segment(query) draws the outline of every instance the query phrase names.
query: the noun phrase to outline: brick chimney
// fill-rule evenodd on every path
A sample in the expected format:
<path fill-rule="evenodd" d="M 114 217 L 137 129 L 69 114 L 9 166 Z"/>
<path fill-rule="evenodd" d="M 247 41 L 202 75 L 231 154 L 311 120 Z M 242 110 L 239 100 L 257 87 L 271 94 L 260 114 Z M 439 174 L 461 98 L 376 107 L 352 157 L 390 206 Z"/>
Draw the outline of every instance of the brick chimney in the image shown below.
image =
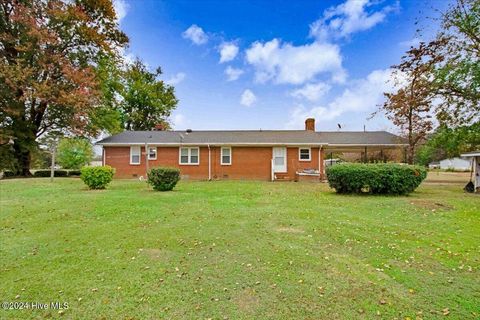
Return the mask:
<path fill-rule="evenodd" d="M 163 123 L 157 123 L 153 129 L 155 131 L 163 131 L 167 130 L 167 128 L 165 124 Z"/>
<path fill-rule="evenodd" d="M 305 121 L 305 130 L 308 131 L 315 131 L 315 119 L 313 118 L 307 118 Z"/>

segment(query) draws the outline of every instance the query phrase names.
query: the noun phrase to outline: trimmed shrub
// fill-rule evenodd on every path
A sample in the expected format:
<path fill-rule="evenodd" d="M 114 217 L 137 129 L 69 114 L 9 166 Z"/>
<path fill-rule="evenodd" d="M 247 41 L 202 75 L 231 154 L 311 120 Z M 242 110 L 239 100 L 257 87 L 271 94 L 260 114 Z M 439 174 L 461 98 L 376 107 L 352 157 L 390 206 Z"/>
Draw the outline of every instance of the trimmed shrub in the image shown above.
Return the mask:
<path fill-rule="evenodd" d="M 80 177 L 85 184 L 91 189 L 104 189 L 112 181 L 114 173 L 114 169 L 109 166 L 98 166 L 94 167 L 84 167 L 81 169 L 81 173 Z"/>
<path fill-rule="evenodd" d="M 50 177 L 51 173 L 51 170 L 49 169 L 44 169 L 40 170 L 36 170 L 33 174 L 34 177 Z M 54 177 L 67 177 L 68 175 L 68 171 L 64 170 L 54 170 Z"/>
<path fill-rule="evenodd" d="M 394 164 L 339 164 L 327 168 L 326 173 L 330 187 L 334 188 L 337 193 L 356 193 L 387 194 L 402 195 L 410 193 L 414 191 L 426 177 L 427 173 L 425 168 L 418 166 Z"/>
<path fill-rule="evenodd" d="M 1 177 L 6 178 L 13 178 L 17 176 L 13 171 L 3 171 L 3 176 Z"/>
<path fill-rule="evenodd" d="M 180 179 L 180 170 L 175 168 L 160 167 L 158 168 L 153 168 L 147 173 L 148 178 L 147 182 L 152 186 L 154 190 L 159 191 L 168 191 L 172 190 Z"/>

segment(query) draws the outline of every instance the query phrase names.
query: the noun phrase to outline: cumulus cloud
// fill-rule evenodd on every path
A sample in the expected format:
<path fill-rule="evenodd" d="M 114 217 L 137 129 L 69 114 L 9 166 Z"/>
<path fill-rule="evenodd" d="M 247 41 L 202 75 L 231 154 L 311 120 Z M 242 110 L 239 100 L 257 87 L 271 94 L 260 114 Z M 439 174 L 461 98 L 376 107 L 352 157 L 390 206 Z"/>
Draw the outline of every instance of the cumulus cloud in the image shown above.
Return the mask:
<path fill-rule="evenodd" d="M 320 100 L 320 98 L 324 96 L 331 88 L 332 87 L 328 84 L 320 82 L 321 83 L 311 83 L 307 84 L 301 88 L 295 90 L 291 92 L 291 95 L 296 98 L 309 100 L 310 101 L 314 102 Z"/>
<path fill-rule="evenodd" d="M 124 1 L 126 0 L 114 0 L 113 3 L 114 9 L 116 13 L 117 17 L 117 21 L 120 22 L 126 15 L 129 8 L 129 5 Z"/>
<path fill-rule="evenodd" d="M 231 42 L 223 42 L 219 47 L 220 59 L 219 63 L 222 63 L 232 61 L 237 55 L 239 51 L 239 48 L 235 43 Z"/>
<path fill-rule="evenodd" d="M 234 68 L 230 66 L 228 66 L 224 71 L 227 77 L 227 81 L 234 81 L 238 79 L 244 72 L 242 69 Z"/>
<path fill-rule="evenodd" d="M 251 90 L 247 89 L 242 93 L 240 103 L 245 106 L 248 107 L 249 107 L 254 104 L 257 100 L 256 96 L 254 94 Z"/>
<path fill-rule="evenodd" d="M 180 72 L 174 75 L 169 79 L 164 82 L 166 83 L 173 86 L 178 84 L 183 81 L 186 77 L 186 74 L 182 72 Z"/>
<path fill-rule="evenodd" d="M 399 46 L 408 48 L 413 47 L 415 47 L 419 45 L 423 40 L 421 38 L 415 37 L 414 38 L 409 40 L 400 42 L 399 45 Z"/>
<path fill-rule="evenodd" d="M 283 43 L 277 38 L 267 42 L 254 42 L 246 52 L 246 61 L 255 68 L 255 78 L 257 82 L 263 83 L 270 81 L 276 83 L 301 84 L 312 79 L 319 74 L 327 72 L 331 74 L 334 81 L 341 82 L 345 80 L 346 73 L 342 66 L 342 60 L 339 47 L 335 44 L 315 42 L 309 44 L 297 46 L 287 43 Z"/>
<path fill-rule="evenodd" d="M 207 35 L 203 30 L 203 29 L 195 24 L 193 24 L 186 30 L 181 34 L 183 38 L 191 40 L 194 44 L 199 45 L 205 44 L 208 40 L 208 36 Z"/>
<path fill-rule="evenodd" d="M 384 101 L 384 97 L 383 93 L 393 90 L 393 84 L 387 81 L 391 78 L 392 69 L 386 69 L 384 70 L 376 70 L 372 72 L 364 79 L 354 81 L 344 89 L 342 93 L 325 105 L 315 106 L 308 108 L 303 105 L 297 105 L 292 111 L 290 115 L 290 119 L 286 127 L 289 128 L 301 128 L 306 118 L 313 117 L 320 121 L 330 121 L 346 113 L 361 113 L 372 112 L 378 107 L 376 106 Z"/>
<path fill-rule="evenodd" d="M 171 120 L 173 128 L 177 130 L 181 128 L 184 128 L 187 124 L 188 126 L 188 122 L 183 114 L 179 113 L 177 113 L 172 116 Z"/>
<path fill-rule="evenodd" d="M 320 41 L 324 41 L 330 38 L 338 38 L 347 37 L 352 34 L 361 31 L 367 30 L 384 21 L 388 13 L 399 9 L 398 1 L 394 6 L 385 6 L 378 8 L 378 1 L 366 0 L 347 0 L 346 2 L 334 7 L 325 10 L 321 18 L 310 25 L 310 35 Z"/>

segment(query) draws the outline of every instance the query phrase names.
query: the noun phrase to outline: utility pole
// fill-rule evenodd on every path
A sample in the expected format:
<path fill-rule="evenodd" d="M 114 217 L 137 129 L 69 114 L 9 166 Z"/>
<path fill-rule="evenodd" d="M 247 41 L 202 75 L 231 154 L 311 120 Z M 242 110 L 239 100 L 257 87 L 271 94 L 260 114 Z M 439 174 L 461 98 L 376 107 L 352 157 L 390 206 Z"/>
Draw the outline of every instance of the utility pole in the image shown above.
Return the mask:
<path fill-rule="evenodd" d="M 52 141 L 51 150 L 51 156 L 52 154 L 51 161 L 51 167 L 50 178 L 50 182 L 53 182 L 54 178 L 54 168 L 55 164 L 56 146 L 57 143 L 56 138 Z"/>

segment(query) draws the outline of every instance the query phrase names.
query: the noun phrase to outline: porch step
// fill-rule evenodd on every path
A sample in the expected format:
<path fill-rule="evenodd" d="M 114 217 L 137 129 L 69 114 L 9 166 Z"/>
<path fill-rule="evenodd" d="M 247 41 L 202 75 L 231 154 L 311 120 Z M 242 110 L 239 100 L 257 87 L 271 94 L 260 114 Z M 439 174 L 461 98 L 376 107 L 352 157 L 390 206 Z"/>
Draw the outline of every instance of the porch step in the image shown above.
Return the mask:
<path fill-rule="evenodd" d="M 292 181 L 293 179 L 289 176 L 286 174 L 275 174 L 274 181 Z"/>

